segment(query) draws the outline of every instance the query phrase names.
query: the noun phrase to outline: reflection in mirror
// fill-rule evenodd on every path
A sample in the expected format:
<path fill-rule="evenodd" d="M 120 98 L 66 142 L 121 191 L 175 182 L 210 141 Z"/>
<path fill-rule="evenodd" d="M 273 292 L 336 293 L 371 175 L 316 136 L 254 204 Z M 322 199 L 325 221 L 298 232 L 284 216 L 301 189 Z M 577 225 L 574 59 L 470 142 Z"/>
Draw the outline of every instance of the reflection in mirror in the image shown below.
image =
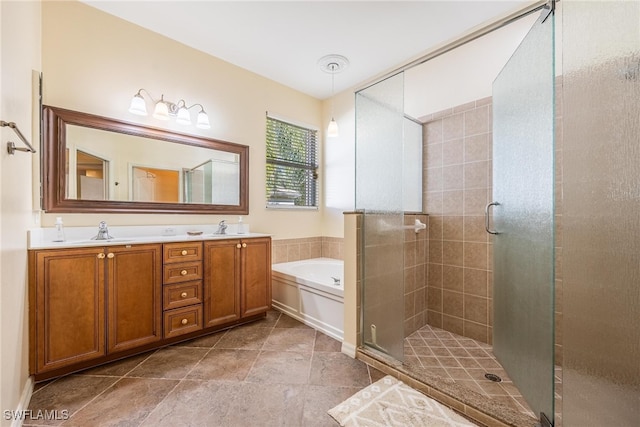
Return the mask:
<path fill-rule="evenodd" d="M 238 203 L 239 197 L 238 186 L 233 184 L 239 181 L 240 170 L 237 158 L 231 158 L 226 160 L 222 159 L 210 159 L 203 163 L 189 169 L 184 169 L 185 195 L 185 201 L 191 203 L 210 203 L 226 205 L 228 204 L 233 205 Z"/>
<path fill-rule="evenodd" d="M 239 154 L 199 147 L 187 147 L 183 145 L 74 125 L 66 125 L 66 145 L 69 152 L 69 162 L 76 161 L 76 175 L 69 176 L 70 187 L 87 187 L 91 179 L 100 179 L 100 184 L 107 187 L 100 192 L 69 192 L 65 195 L 70 199 L 132 201 L 175 203 L 197 203 L 231 205 L 239 205 Z M 72 164 L 67 164 L 66 168 L 73 170 Z M 198 175 L 194 177 L 187 178 L 188 175 Z"/>
<path fill-rule="evenodd" d="M 241 145 L 154 129 L 92 115 L 51 107 L 44 107 L 44 140 L 48 147 L 43 151 L 45 174 L 48 178 L 45 184 L 45 210 L 52 212 L 85 212 L 89 211 L 120 212 L 186 212 L 247 214 L 248 147 Z"/>
<path fill-rule="evenodd" d="M 179 171 L 133 166 L 132 171 L 132 201 L 170 202 L 175 203 L 181 201 L 179 178 Z"/>

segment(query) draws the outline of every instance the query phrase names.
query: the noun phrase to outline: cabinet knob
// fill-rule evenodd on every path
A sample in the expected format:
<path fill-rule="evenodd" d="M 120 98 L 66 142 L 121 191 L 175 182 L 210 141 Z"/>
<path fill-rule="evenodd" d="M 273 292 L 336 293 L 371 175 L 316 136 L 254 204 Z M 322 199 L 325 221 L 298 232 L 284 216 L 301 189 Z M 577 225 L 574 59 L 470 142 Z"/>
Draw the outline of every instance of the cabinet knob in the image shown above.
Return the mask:
<path fill-rule="evenodd" d="M 111 259 L 114 258 L 115 254 L 113 253 L 109 253 L 107 256 L 107 258 Z"/>
<path fill-rule="evenodd" d="M 106 255 L 103 253 L 99 253 L 98 255 L 97 253 L 97 258 L 100 259 L 104 259 Z"/>
<path fill-rule="evenodd" d="M 179 273 L 183 276 L 187 275 L 187 270 L 183 270 Z"/>
<path fill-rule="evenodd" d="M 181 320 L 181 324 L 184 325 L 186 325 L 188 323 L 188 319 L 184 318 Z"/>
<path fill-rule="evenodd" d="M 239 243 L 235 246 L 239 249 L 241 248 L 241 244 Z"/>
<path fill-rule="evenodd" d="M 247 246 L 247 244 L 246 243 L 242 243 L 242 248 L 246 248 Z"/>
<path fill-rule="evenodd" d="M 186 256 L 188 252 L 186 251 L 188 250 L 182 250 L 181 253 L 183 256 Z"/>
<path fill-rule="evenodd" d="M 188 292 L 182 292 L 181 295 L 182 298 L 186 298 L 188 294 L 186 293 Z"/>

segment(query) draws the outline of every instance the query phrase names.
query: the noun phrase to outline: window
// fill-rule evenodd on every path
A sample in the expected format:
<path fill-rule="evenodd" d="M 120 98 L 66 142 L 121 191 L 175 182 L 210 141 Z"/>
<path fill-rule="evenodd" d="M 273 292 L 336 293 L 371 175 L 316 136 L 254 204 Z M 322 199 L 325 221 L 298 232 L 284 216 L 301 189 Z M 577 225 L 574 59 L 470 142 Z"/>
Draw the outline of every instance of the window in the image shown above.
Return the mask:
<path fill-rule="evenodd" d="M 317 130 L 307 128 L 282 121 L 271 117 L 267 117 L 266 144 L 266 187 L 267 207 L 282 207 L 289 208 L 318 207 L 317 174 Z"/>

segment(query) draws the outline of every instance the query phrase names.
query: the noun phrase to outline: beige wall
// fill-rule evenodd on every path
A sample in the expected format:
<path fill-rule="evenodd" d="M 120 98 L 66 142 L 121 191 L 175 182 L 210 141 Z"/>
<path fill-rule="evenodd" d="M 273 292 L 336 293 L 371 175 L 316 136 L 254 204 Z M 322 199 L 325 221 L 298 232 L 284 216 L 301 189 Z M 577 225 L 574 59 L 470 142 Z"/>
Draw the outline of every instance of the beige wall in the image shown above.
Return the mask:
<path fill-rule="evenodd" d="M 323 135 L 323 105 L 321 101 L 181 44 L 80 3 L 72 2 L 43 2 L 42 57 L 44 80 L 44 103 L 143 124 L 225 140 L 250 146 L 250 215 L 245 219 L 253 231 L 273 233 L 277 238 L 305 237 L 322 235 L 322 211 L 269 211 L 265 209 L 265 111 L 320 128 Z M 149 117 L 134 116 L 127 111 L 131 98 L 141 86 L 158 98 L 163 93 L 168 100 L 176 101 L 183 98 L 192 103 L 202 103 L 210 117 L 212 129 L 185 128 L 172 122 L 161 122 Z M 195 215 L 63 215 L 65 224 L 69 226 L 91 226 L 102 220 L 114 225 L 206 223 L 232 218 Z M 43 214 L 42 226 L 52 226 L 57 215 Z M 320 154 L 321 166 L 323 161 L 321 149 Z"/>
<path fill-rule="evenodd" d="M 326 139 L 323 149 L 324 167 L 322 171 L 322 205 L 324 206 L 322 235 L 327 236 L 342 237 L 344 233 L 344 217 L 343 212 L 354 210 L 355 206 L 355 97 L 353 88 L 333 96 L 333 106 L 331 98 L 323 103 L 323 115 L 322 130 L 326 129 L 331 118 L 333 108 L 333 115 L 339 126 L 339 137 Z M 344 72 L 349 73 L 347 68 Z"/>
<path fill-rule="evenodd" d="M 2 147 L 0 151 L 0 190 L 2 195 L 0 205 L 0 332 L 0 376 L 1 380 L 0 410 L 17 410 L 24 389 L 28 389 L 27 267 L 26 246 L 26 230 L 32 226 L 32 163 L 35 155 L 19 152 L 10 156 L 4 148 L 7 141 L 15 141 L 17 146 L 22 146 L 14 132 L 5 126 L 0 132 Z M 1 76 L 0 91 L 1 95 L 0 120 L 15 122 L 26 138 L 37 146 L 38 135 L 32 131 L 32 70 L 40 70 L 40 4 L 36 2 L 4 2 L 0 3 Z M 7 426 L 12 422 L 5 420 L 3 412 L 0 425 Z"/>

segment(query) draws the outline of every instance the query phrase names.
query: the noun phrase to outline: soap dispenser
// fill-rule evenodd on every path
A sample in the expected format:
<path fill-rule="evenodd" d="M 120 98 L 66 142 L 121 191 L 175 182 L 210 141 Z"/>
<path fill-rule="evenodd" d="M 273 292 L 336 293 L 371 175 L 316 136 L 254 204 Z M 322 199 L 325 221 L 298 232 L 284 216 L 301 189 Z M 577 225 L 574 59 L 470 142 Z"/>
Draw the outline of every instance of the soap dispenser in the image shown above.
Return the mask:
<path fill-rule="evenodd" d="M 62 217 L 58 217 L 56 218 L 55 231 L 55 237 L 53 241 L 56 242 L 64 242 L 65 240 L 64 228 L 63 224 Z"/>
<path fill-rule="evenodd" d="M 245 224 L 244 225 L 242 216 L 239 216 L 238 218 L 237 233 L 240 234 L 244 234 L 246 233 Z"/>

